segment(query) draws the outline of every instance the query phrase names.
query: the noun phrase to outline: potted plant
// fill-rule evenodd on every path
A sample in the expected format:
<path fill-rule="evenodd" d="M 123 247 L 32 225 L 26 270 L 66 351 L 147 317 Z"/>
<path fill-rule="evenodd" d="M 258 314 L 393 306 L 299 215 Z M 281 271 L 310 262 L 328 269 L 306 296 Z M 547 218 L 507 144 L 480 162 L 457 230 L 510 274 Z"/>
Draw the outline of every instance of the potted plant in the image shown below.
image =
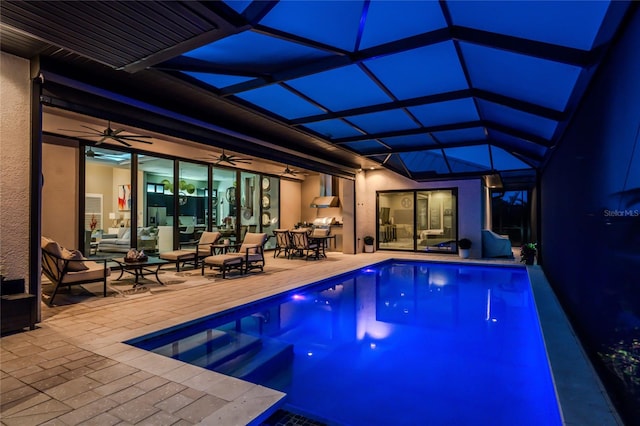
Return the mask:
<path fill-rule="evenodd" d="M 371 236 L 366 236 L 363 238 L 364 244 L 364 252 L 367 253 L 373 253 L 374 251 L 374 238 Z"/>
<path fill-rule="evenodd" d="M 458 241 L 459 256 L 465 259 L 469 257 L 469 250 L 471 247 L 472 243 L 470 239 L 466 238 L 463 238 Z"/>
<path fill-rule="evenodd" d="M 521 248 L 521 261 L 527 265 L 533 265 L 534 261 L 537 251 L 537 243 L 525 243 Z"/>

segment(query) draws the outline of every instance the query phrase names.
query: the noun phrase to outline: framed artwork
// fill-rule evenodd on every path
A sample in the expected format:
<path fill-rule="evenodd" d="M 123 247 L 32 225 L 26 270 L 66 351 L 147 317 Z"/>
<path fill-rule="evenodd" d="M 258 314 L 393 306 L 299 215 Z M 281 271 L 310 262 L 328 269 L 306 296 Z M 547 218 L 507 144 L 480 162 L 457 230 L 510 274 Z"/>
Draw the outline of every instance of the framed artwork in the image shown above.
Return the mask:
<path fill-rule="evenodd" d="M 118 185 L 118 211 L 131 211 L 131 184 L 126 185 Z"/>

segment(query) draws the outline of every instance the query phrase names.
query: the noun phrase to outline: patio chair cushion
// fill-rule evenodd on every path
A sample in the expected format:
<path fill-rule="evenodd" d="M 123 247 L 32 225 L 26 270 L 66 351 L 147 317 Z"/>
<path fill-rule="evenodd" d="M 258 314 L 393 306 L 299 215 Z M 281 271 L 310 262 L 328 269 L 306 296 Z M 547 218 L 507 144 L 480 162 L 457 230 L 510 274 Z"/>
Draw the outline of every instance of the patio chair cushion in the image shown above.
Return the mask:
<path fill-rule="evenodd" d="M 102 279 L 105 275 L 110 275 L 110 267 L 107 266 L 105 271 L 105 267 L 103 264 L 92 261 L 82 262 L 86 269 L 79 271 L 71 271 L 68 267 L 68 272 L 63 277 L 60 284 L 67 284 L 79 282 L 83 282 Z M 73 264 L 77 262 L 69 262 Z"/>
<path fill-rule="evenodd" d="M 217 267 L 235 264 L 241 264 L 244 259 L 244 255 L 240 253 L 229 253 L 225 254 L 210 256 L 204 258 L 204 264 L 212 266 L 219 266 Z"/>
<path fill-rule="evenodd" d="M 173 250 L 175 251 L 164 252 L 159 255 L 160 258 L 166 260 L 175 262 L 184 260 L 193 259 L 195 255 L 195 250 Z"/>

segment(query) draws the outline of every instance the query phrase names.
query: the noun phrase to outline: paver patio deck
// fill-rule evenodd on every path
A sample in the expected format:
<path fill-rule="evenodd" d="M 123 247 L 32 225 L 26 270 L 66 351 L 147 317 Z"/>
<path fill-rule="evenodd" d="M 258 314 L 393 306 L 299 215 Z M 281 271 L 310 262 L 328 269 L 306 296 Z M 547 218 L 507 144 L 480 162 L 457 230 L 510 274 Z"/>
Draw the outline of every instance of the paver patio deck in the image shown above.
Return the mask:
<path fill-rule="evenodd" d="M 35 330 L 5 336 L 0 339 L 0 421 L 2 425 L 71 425 L 82 424 L 113 425 L 117 424 L 182 425 L 202 424 L 222 426 L 256 424 L 279 406 L 285 396 L 280 392 L 190 365 L 121 343 L 125 340 L 202 317 L 393 257 L 424 260 L 461 261 L 457 256 L 378 252 L 371 254 L 346 255 L 331 252 L 327 259 L 312 261 L 268 257 L 264 273 L 255 273 L 232 279 L 215 278 L 201 284 L 153 294 L 148 297 L 91 297 L 79 303 L 50 307 L 42 304 L 42 321 Z M 515 264 L 514 259 L 496 262 Z"/>

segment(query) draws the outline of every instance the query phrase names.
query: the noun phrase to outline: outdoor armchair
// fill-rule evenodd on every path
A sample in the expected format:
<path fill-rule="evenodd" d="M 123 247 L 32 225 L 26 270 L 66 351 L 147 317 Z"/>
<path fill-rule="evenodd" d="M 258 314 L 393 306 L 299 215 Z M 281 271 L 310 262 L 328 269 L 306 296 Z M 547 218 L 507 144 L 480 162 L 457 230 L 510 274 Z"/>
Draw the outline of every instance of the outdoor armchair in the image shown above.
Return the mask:
<path fill-rule="evenodd" d="M 267 233 L 253 233 L 247 232 L 241 245 L 237 252 L 216 255 L 205 257 L 202 264 L 202 275 L 204 275 L 205 267 L 217 267 L 222 274 L 223 278 L 226 278 L 226 272 L 232 269 L 239 269 L 242 275 L 252 269 L 258 269 L 263 270 L 265 264 L 264 253 L 264 246 L 268 238 Z"/>

